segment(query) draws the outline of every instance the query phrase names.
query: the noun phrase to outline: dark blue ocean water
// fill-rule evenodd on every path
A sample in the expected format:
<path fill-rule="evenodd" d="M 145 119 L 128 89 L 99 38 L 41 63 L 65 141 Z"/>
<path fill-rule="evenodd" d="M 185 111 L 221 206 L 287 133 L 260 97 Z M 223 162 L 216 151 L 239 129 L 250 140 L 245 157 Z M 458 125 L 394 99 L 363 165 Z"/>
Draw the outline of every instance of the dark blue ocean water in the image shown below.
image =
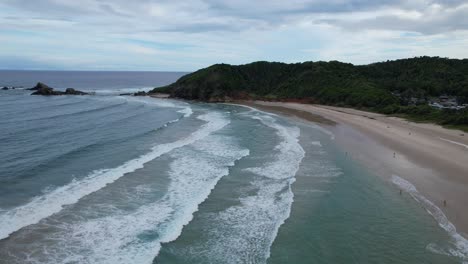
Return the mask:
<path fill-rule="evenodd" d="M 115 93 L 118 91 L 126 91 L 130 89 L 140 88 L 152 88 L 170 84 L 182 76 L 187 73 L 179 72 L 140 72 L 102 71 L 93 72 L 91 71 L 29 71 L 7 70 L 0 70 L 0 87 L 7 86 L 17 86 L 25 88 L 33 87 L 38 82 L 42 82 L 52 87 L 60 89 L 73 88 L 89 91 L 100 90 L 109 90 Z"/>
<path fill-rule="evenodd" d="M 0 71 L 0 85 L 29 87 L 40 81 L 59 89 L 70 87 L 95 92 L 97 95 L 44 97 L 30 95 L 30 91 L 19 89 L 0 92 L 0 263 L 325 263 L 460 263 L 466 260 L 466 252 L 439 225 L 412 196 L 398 196 L 398 188 L 371 173 L 348 158 L 334 142 L 332 133 L 318 126 L 236 105 L 191 103 L 181 101 L 117 95 L 120 93 L 148 89 L 174 82 L 182 73 L 120 72 L 34 72 Z"/>

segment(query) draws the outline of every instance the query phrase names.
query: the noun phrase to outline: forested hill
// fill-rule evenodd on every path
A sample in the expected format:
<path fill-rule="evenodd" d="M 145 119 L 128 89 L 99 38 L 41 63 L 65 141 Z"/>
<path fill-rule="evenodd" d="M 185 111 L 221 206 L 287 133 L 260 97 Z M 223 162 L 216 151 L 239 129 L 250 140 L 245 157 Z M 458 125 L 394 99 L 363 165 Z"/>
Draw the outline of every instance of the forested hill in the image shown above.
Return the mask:
<path fill-rule="evenodd" d="M 431 121 L 447 125 L 459 125 L 468 130 L 468 108 L 458 111 L 432 109 L 428 104 L 433 98 L 443 95 L 456 97 L 459 104 L 468 103 L 468 58 L 463 60 L 434 57 L 417 57 L 413 58 L 383 62 L 360 66 L 336 61 L 326 62 L 308 62 L 292 64 L 273 62 L 256 62 L 244 65 L 235 66 L 224 64 L 217 64 L 183 76 L 176 82 L 165 87 L 155 88 L 152 92 L 161 92 L 170 93 L 171 97 L 214 102 L 228 101 L 238 99 L 287 100 L 362 108 L 387 114 L 401 115 L 421 120 Z"/>
<path fill-rule="evenodd" d="M 174 97 L 207 101 L 222 101 L 232 99 L 252 98 L 277 100 L 284 99 L 306 99 L 314 102 L 326 104 L 335 104 L 362 107 L 383 107 L 393 104 L 399 104 L 400 99 L 392 95 L 398 93 L 404 98 L 414 97 L 427 98 L 432 96 L 447 95 L 457 96 L 465 102 L 468 98 L 468 59 L 460 60 L 435 57 L 419 57 L 378 63 L 360 66 L 335 61 L 327 62 L 308 62 L 292 64 L 273 62 L 255 62 L 250 64 L 235 66 L 224 64 L 217 64 L 197 71 L 184 76 L 174 83 L 168 86 L 155 89 L 154 92 L 168 92 Z"/>

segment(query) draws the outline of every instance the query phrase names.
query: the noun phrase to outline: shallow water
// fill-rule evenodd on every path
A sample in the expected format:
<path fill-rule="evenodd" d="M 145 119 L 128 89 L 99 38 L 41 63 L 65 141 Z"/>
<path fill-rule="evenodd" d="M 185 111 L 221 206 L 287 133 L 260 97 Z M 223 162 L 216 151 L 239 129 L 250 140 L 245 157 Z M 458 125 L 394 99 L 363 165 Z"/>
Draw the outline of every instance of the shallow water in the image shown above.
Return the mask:
<path fill-rule="evenodd" d="M 461 263 L 468 260 L 462 245 L 426 211 L 424 201 L 409 189 L 401 196 L 398 187 L 374 175 L 346 156 L 334 142 L 333 136 L 322 128 L 239 106 L 203 104 L 135 97 L 117 96 L 122 91 L 132 91 L 173 81 L 176 75 L 157 75 L 132 83 L 139 76 L 128 73 L 105 86 L 102 75 L 96 83 L 97 96 L 32 97 L 24 90 L 0 91 L 0 224 L 0 263 Z M 29 85 L 38 73 L 29 76 L 27 72 L 2 79 L 8 85 Z M 98 73 L 82 74 L 73 78 L 75 88 L 90 87 Z M 65 80 L 68 73 L 48 72 L 50 80 Z"/>

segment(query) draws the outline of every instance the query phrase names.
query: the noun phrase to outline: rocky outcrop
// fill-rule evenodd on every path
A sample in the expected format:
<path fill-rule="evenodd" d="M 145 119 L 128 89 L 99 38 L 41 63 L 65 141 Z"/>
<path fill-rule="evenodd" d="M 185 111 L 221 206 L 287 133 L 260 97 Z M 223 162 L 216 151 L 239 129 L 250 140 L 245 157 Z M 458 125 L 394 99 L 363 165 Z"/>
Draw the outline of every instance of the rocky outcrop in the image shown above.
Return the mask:
<path fill-rule="evenodd" d="M 0 89 L 3 90 L 15 90 L 17 88 L 22 88 L 22 86 L 4 86 Z"/>
<path fill-rule="evenodd" d="M 144 91 L 137 91 L 139 92 L 131 93 L 122 93 L 118 95 L 120 96 L 144 96 L 149 95 Z"/>
<path fill-rule="evenodd" d="M 69 95 L 87 95 L 88 93 L 76 90 L 73 88 L 67 88 L 64 94 Z"/>
<path fill-rule="evenodd" d="M 56 91 L 52 88 L 40 82 L 34 87 L 27 90 L 34 90 L 36 91 L 31 94 L 34 95 L 42 95 L 46 96 L 55 95 L 84 95 L 88 94 L 88 93 L 76 90 L 72 88 L 67 88 L 65 92 L 60 91 Z"/>
<path fill-rule="evenodd" d="M 64 93 L 65 92 L 55 91 L 54 90 L 54 89 L 49 87 L 45 85 L 43 86 L 41 86 L 30 95 L 43 95 L 47 96 L 54 95 L 63 95 Z"/>
<path fill-rule="evenodd" d="M 139 91 L 133 94 L 135 96 L 145 96 L 148 94 L 144 91 Z"/>
<path fill-rule="evenodd" d="M 44 84 L 45 83 L 38 82 L 34 87 L 26 89 L 28 90 L 32 90 L 36 91 L 44 89 L 54 89 L 50 87 Z"/>

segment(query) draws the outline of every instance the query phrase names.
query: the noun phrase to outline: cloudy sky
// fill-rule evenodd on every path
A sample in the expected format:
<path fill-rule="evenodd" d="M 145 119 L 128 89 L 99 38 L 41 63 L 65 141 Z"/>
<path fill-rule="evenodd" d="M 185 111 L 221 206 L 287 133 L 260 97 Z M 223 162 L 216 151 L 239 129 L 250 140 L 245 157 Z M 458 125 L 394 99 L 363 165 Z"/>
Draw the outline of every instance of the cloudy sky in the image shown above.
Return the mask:
<path fill-rule="evenodd" d="M 186 1 L 142 0 L 0 0 L 0 69 L 63 69 L 86 70 L 160 70 L 191 71 L 219 62 L 241 64 L 259 60 L 293 62 L 325 60 L 337 60 L 359 64 L 392 59 L 425 55 L 458 58 L 468 58 L 468 0 L 403 0 L 399 1 L 381 0 L 194 0 Z"/>

